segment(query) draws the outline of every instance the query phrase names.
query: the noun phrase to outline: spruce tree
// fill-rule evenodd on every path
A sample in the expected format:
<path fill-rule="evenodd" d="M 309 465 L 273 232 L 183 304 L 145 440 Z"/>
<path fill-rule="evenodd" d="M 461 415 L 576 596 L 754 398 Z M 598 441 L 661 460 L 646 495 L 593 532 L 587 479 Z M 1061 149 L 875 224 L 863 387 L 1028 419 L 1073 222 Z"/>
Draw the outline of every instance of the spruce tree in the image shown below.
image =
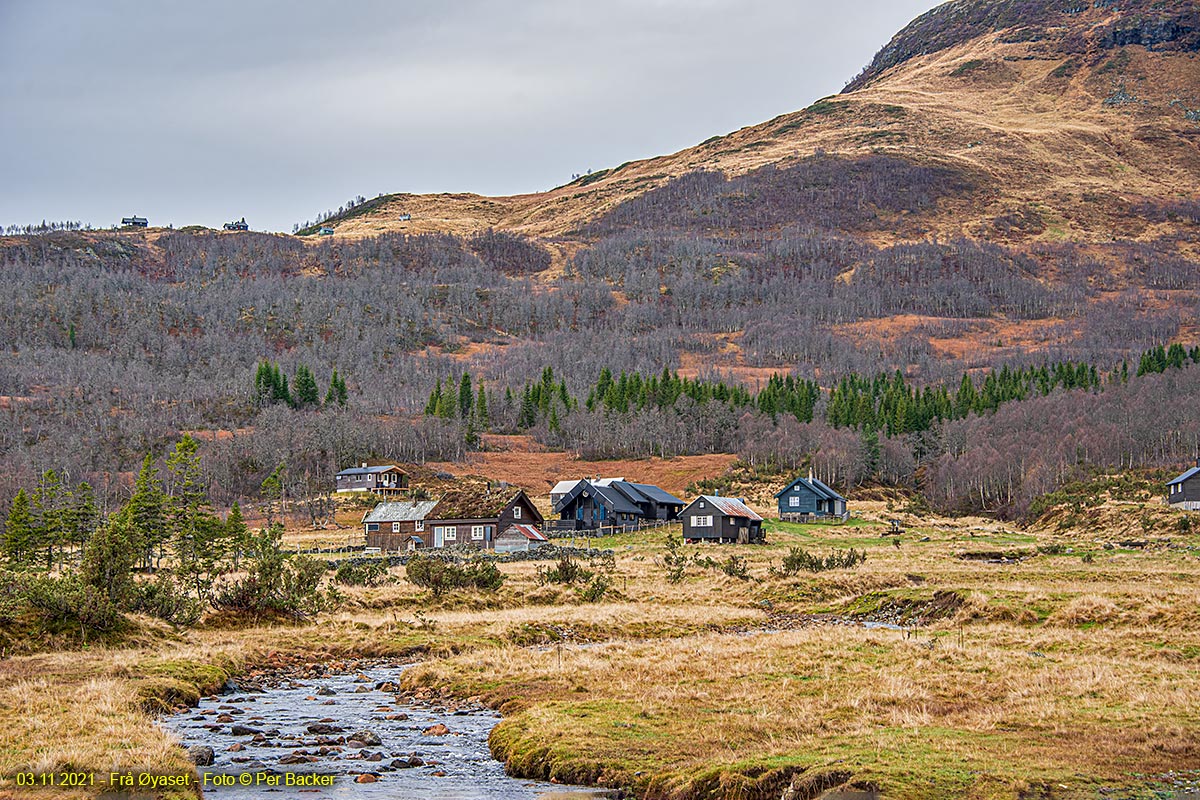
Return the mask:
<path fill-rule="evenodd" d="M 318 405 L 320 399 L 318 386 L 312 373 L 307 366 L 302 364 L 297 367 L 293 388 L 294 401 L 297 408 L 304 408 Z"/>
<path fill-rule="evenodd" d="M 442 382 L 440 376 L 437 380 L 434 390 L 431 393 L 424 412 L 426 416 L 437 416 L 442 399 Z"/>
<path fill-rule="evenodd" d="M 463 419 L 469 419 L 472 409 L 474 398 L 471 379 L 468 372 L 464 372 L 460 382 L 458 394 L 458 416 Z"/>
<path fill-rule="evenodd" d="M 134 491 L 127 506 L 132 516 L 132 530 L 129 543 L 147 567 L 153 561 L 156 565 L 163 555 L 163 549 L 170 536 L 166 516 L 166 501 L 152 457 L 149 452 L 145 457 L 135 482 Z"/>
<path fill-rule="evenodd" d="M 3 542 L 4 555 L 10 566 L 23 564 L 31 558 L 35 532 L 35 522 L 31 509 L 30 499 L 23 488 L 18 490 L 6 520 Z"/>

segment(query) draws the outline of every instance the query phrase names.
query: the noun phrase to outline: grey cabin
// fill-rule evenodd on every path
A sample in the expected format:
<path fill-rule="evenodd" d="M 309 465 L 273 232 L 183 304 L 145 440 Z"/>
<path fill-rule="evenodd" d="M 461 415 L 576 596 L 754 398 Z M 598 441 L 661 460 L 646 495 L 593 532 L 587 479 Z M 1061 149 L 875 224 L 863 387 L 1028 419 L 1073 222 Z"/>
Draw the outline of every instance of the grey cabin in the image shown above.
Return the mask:
<path fill-rule="evenodd" d="M 249 226 L 244 217 L 239 220 L 232 222 L 228 222 L 224 224 L 224 230 L 231 231 L 249 231 Z"/>
<path fill-rule="evenodd" d="M 132 216 L 123 218 L 122 218 L 121 222 L 123 226 L 140 227 L 144 228 L 148 226 L 148 219 L 136 216 Z"/>
<path fill-rule="evenodd" d="M 848 516 L 845 498 L 810 474 L 808 478 L 798 477 L 775 495 L 778 503 L 779 518 L 784 521 L 806 521 L 810 519 L 836 519 L 845 520 Z"/>
<path fill-rule="evenodd" d="M 353 492 L 374 492 L 382 494 L 397 492 L 408 487 L 408 474 L 395 464 L 372 466 L 363 463 L 359 466 L 343 470 L 335 475 L 336 490 L 338 493 Z"/>
<path fill-rule="evenodd" d="M 598 478 L 592 480 L 562 481 L 551 490 L 551 498 L 554 510 L 561 518 L 554 521 L 553 526 L 557 531 L 593 530 L 605 527 L 632 528 L 648 523 L 664 522 L 676 519 L 684 505 L 683 501 L 657 486 L 635 483 L 618 478 L 602 479 Z"/>
<path fill-rule="evenodd" d="M 1192 511 L 1200 511 L 1200 459 L 1198 459 L 1195 467 L 1188 470 L 1167 484 L 1168 489 L 1167 500 L 1170 505 L 1175 508 Z"/>
<path fill-rule="evenodd" d="M 763 543 L 765 539 L 762 529 L 763 519 L 740 499 L 716 496 L 700 496 L 684 508 L 680 515 L 683 523 L 683 539 L 689 543 L 720 543 L 753 544 Z"/>

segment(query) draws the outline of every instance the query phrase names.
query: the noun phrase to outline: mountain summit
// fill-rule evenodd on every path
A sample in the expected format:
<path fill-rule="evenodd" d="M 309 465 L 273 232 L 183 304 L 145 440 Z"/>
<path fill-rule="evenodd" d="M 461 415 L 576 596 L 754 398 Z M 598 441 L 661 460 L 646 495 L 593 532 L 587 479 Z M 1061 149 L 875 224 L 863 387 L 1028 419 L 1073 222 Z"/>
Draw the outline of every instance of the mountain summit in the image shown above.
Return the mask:
<path fill-rule="evenodd" d="M 332 221 L 340 234 L 365 235 L 388 231 L 471 233 L 488 227 L 534 236 L 571 236 L 612 208 L 696 170 L 709 170 L 736 176 L 770 165 L 791 166 L 817 153 L 854 159 L 875 154 L 955 172 L 965 190 L 940 197 L 937 207 L 918 223 L 874 234 L 880 239 L 935 235 L 1026 241 L 1104 241 L 1161 236 L 1155 222 L 1135 210 L 1192 197 L 1200 179 L 1200 9 L 1185 0 L 954 0 L 921 16 L 894 37 L 840 95 L 670 155 L 633 162 L 587 175 L 547 193 L 493 198 L 468 195 L 387 195 Z M 396 222 L 401 213 L 413 214 L 410 222 Z"/>

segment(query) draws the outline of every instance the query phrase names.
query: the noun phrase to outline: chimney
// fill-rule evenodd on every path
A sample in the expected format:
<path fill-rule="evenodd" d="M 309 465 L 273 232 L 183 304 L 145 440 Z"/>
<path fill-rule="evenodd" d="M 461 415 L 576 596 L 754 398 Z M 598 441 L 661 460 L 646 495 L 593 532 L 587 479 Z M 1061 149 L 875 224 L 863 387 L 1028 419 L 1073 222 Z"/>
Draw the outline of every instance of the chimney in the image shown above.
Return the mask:
<path fill-rule="evenodd" d="M 812 467 L 810 466 L 808 474 L 808 480 L 811 481 L 814 479 L 814 475 Z"/>
<path fill-rule="evenodd" d="M 714 496 L 719 497 L 720 495 L 720 491 L 719 489 L 715 489 L 714 492 Z"/>
<path fill-rule="evenodd" d="M 367 462 L 361 462 L 361 467 L 362 469 L 366 469 L 367 467 Z"/>

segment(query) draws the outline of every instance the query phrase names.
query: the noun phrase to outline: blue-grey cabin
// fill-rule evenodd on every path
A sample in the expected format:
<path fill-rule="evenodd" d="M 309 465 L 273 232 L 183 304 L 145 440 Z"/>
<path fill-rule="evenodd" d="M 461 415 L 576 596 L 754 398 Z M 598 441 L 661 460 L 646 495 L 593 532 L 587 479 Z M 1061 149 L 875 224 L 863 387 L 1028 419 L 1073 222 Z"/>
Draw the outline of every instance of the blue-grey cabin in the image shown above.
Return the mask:
<path fill-rule="evenodd" d="M 136 216 L 122 218 L 122 226 L 141 227 L 143 228 L 148 227 L 148 219 Z"/>
<path fill-rule="evenodd" d="M 1196 466 L 1188 470 L 1167 484 L 1168 491 L 1167 498 L 1169 504 L 1174 508 L 1192 511 L 1200 511 L 1200 459 L 1198 459 Z"/>
<path fill-rule="evenodd" d="M 845 498 L 827 485 L 810 475 L 808 478 L 798 477 L 776 495 L 780 519 L 786 521 L 793 519 L 811 518 L 824 519 L 845 519 L 847 515 Z"/>

